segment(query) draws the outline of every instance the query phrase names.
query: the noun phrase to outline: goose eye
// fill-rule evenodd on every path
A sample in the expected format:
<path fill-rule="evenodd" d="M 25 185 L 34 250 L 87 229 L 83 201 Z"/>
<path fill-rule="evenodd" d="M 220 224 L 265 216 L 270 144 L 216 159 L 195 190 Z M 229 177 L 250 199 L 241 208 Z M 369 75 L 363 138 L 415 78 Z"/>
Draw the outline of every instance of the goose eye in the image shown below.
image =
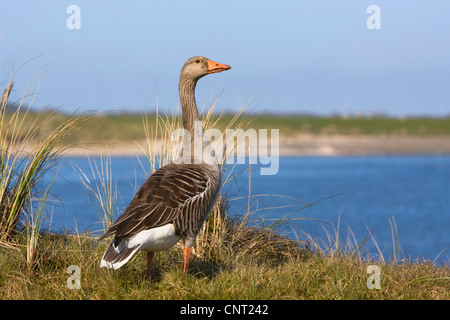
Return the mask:
<path fill-rule="evenodd" d="M 200 63 L 200 60 L 198 59 L 194 62 L 199 63 Z"/>

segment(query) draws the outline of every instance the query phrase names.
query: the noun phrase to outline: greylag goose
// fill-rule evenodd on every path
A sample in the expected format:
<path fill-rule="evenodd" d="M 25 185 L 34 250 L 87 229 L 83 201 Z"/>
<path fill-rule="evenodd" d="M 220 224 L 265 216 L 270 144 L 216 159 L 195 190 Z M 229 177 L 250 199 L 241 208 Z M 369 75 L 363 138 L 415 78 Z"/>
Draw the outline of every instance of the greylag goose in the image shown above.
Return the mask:
<path fill-rule="evenodd" d="M 102 257 L 101 267 L 117 269 L 125 264 L 139 251 L 147 251 L 147 279 L 151 278 L 151 263 L 155 252 L 170 249 L 182 238 L 184 249 L 184 273 L 188 272 L 191 249 L 200 230 L 220 191 L 221 175 L 217 162 L 205 161 L 201 155 L 192 152 L 188 158 L 181 151 L 177 159 L 155 171 L 145 182 L 137 192 L 124 212 L 98 240 L 114 235 L 114 238 Z M 194 151 L 194 138 L 199 139 L 204 151 L 209 145 L 209 140 L 200 132 L 200 138 L 194 127 L 199 118 L 195 100 L 195 89 L 197 81 L 207 74 L 221 72 L 232 67 L 212 61 L 204 57 L 199 56 L 188 59 L 181 70 L 179 82 L 179 92 L 183 115 L 183 124 L 185 131 L 185 136 L 191 137 L 187 145 Z"/>

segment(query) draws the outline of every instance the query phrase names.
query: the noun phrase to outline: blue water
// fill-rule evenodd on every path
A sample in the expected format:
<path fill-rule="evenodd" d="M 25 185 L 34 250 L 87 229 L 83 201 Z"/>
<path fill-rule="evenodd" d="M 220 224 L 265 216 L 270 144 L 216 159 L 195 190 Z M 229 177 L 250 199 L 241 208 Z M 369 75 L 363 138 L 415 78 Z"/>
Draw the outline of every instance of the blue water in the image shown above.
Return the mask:
<path fill-rule="evenodd" d="M 392 222 L 396 224 L 401 252 L 397 257 L 424 258 L 447 264 L 450 260 L 450 156 L 380 156 L 376 157 L 281 157 L 278 174 L 271 176 L 260 176 L 258 166 L 252 165 L 251 181 L 248 176 L 248 165 L 240 165 L 232 172 L 241 174 L 224 186 L 223 191 L 231 200 L 229 214 L 243 215 L 248 210 L 250 189 L 250 209 L 267 225 L 272 221 L 293 212 L 289 217 L 294 219 L 279 230 L 303 240 L 309 236 L 327 246 L 331 243 L 327 236 L 334 235 L 339 222 L 339 239 L 341 244 L 349 240 L 361 243 L 371 232 L 385 259 L 393 259 Z M 97 230 L 101 228 L 95 205 L 80 182 L 79 171 L 74 169 L 75 164 L 92 180 L 91 166 L 85 157 L 66 157 L 61 160 L 57 169 L 58 175 L 52 190 L 53 196 L 58 199 L 51 215 L 51 231 L 72 231 L 76 229 L 80 232 Z M 145 181 L 145 174 L 137 157 L 112 157 L 112 175 L 119 191 L 118 204 L 121 211 L 128 204 L 137 189 Z M 370 254 L 379 254 L 371 238 L 361 252 L 370 251 Z"/>

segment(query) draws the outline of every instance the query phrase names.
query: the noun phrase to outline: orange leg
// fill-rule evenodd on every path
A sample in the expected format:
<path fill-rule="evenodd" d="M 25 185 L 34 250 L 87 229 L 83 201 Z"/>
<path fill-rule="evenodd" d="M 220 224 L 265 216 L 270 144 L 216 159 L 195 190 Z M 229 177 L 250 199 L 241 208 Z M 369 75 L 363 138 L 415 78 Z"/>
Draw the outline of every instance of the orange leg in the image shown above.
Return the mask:
<path fill-rule="evenodd" d="M 191 248 L 189 248 L 185 247 L 184 250 L 183 254 L 184 256 L 184 273 L 187 274 L 188 272 L 189 263 L 191 252 Z"/>
<path fill-rule="evenodd" d="M 154 252 L 147 252 L 147 263 L 146 267 L 147 267 L 146 273 L 146 277 L 150 282 L 151 278 L 151 263 L 155 254 Z"/>

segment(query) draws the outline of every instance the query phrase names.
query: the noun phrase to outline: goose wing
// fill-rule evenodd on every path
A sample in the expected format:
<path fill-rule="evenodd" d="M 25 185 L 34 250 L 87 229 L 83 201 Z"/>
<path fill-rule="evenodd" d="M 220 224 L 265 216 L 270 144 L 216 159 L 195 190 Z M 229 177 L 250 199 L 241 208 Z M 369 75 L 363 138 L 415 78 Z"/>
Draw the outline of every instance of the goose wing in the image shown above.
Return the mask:
<path fill-rule="evenodd" d="M 210 186 L 210 179 L 201 167 L 189 165 L 181 165 L 169 164 L 156 171 L 149 177 L 136 194 L 125 211 L 117 220 L 99 239 L 100 240 L 114 234 L 116 238 L 121 237 L 129 237 L 136 234 L 141 231 L 164 225 L 173 221 L 179 217 L 187 203 L 194 201 L 199 201 L 208 190 Z"/>

